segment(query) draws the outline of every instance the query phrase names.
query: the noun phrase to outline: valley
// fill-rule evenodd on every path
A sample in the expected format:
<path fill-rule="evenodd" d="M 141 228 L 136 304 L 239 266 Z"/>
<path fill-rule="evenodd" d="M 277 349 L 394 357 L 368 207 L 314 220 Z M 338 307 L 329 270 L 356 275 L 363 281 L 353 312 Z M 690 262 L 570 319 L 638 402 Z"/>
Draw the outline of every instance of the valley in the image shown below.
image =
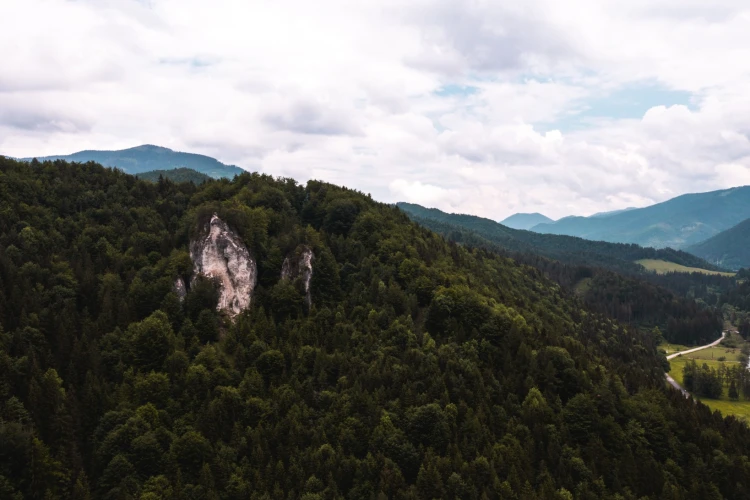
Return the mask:
<path fill-rule="evenodd" d="M 748 352 L 750 352 L 750 344 L 746 342 L 735 332 L 729 332 L 734 341 L 732 344 L 738 347 L 726 347 L 719 344 L 723 339 L 701 348 L 685 348 L 677 351 L 667 350 L 670 346 L 663 345 L 671 368 L 667 376 L 668 381 L 678 389 L 684 391 L 684 368 L 690 361 L 694 361 L 700 365 L 704 365 L 718 373 L 735 370 L 742 370 L 746 373 L 750 368 L 748 364 Z M 726 415 L 732 415 L 750 422 L 750 396 L 739 387 L 735 398 L 731 398 L 731 377 L 727 376 L 722 383 L 722 391 L 720 397 L 695 397 L 714 410 L 720 411 Z"/>

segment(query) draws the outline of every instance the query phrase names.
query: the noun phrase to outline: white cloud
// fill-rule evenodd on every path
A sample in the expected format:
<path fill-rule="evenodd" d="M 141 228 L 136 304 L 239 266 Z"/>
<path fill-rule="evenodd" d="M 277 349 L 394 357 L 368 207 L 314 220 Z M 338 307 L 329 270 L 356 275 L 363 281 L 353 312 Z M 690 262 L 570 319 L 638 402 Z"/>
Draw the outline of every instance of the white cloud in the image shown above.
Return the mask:
<path fill-rule="evenodd" d="M 474 0 L 361 1 L 241 0 L 4 0 L 0 26 L 0 153 L 18 156 L 57 154 L 92 148 L 113 149 L 148 143 L 207 154 L 247 168 L 304 179 L 320 178 L 363 190 L 386 202 L 405 200 L 500 219 L 515 211 L 540 211 L 553 217 L 645 205 L 682 193 L 750 183 L 750 5 L 741 0 L 636 0 L 624 3 L 613 0 L 535 0 L 513 4 Z M 640 119 L 601 115 L 585 127 L 569 127 L 590 100 L 641 82 L 655 82 L 665 89 L 691 92 L 692 107 L 667 103 L 645 111 Z"/>

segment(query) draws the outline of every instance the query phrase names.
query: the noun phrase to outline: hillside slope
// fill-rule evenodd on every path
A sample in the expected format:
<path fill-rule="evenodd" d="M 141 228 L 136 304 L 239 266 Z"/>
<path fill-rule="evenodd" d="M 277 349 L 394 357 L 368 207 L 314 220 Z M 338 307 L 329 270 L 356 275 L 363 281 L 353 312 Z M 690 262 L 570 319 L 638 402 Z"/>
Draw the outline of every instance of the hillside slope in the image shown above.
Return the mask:
<path fill-rule="evenodd" d="M 522 498 L 581 499 L 742 498 L 750 489 L 750 471 L 746 465 L 750 431 L 743 422 L 725 418 L 665 387 L 658 335 L 638 333 L 587 311 L 537 271 L 489 252 L 458 246 L 409 221 L 402 212 L 355 191 L 313 181 L 304 186 L 254 173 L 203 184 L 149 183 L 95 164 L 22 163 L 0 158 L 0 498 L 303 498 L 308 500 L 328 498 Z M 228 244 L 253 261 L 253 294 L 248 309 L 234 318 L 217 312 L 217 282 L 196 275 L 194 245 L 206 232 L 217 247 L 203 248 L 217 259 Z M 286 261 L 312 252 L 311 301 L 306 305 L 302 280 L 285 277 Z"/>
<path fill-rule="evenodd" d="M 622 243 L 633 243 L 654 248 L 685 248 L 711 237 L 729 228 L 750 217 L 750 185 L 718 191 L 683 195 L 649 207 L 631 210 L 604 217 L 568 217 L 554 223 L 534 226 L 532 230 L 541 233 L 576 236 L 588 239 Z"/>
<path fill-rule="evenodd" d="M 500 223 L 505 226 L 516 229 L 528 230 L 539 224 L 546 223 L 553 223 L 553 220 L 539 213 L 516 213 L 501 221 Z"/>
<path fill-rule="evenodd" d="M 715 264 L 729 269 L 736 270 L 750 267 L 750 219 L 747 219 L 733 227 L 722 232 L 704 241 L 686 248 L 686 251 Z"/>
<path fill-rule="evenodd" d="M 136 174 L 139 179 L 145 180 L 151 182 L 157 182 L 160 177 L 176 182 L 191 182 L 195 184 L 200 184 L 212 178 L 212 177 L 189 168 L 176 168 L 171 170 L 155 170 Z"/>
<path fill-rule="evenodd" d="M 529 252 L 570 263 L 602 267 L 622 272 L 637 273 L 642 272 L 642 267 L 633 261 L 643 259 L 660 259 L 686 266 L 714 270 L 718 269 L 707 262 L 688 253 L 671 249 L 660 249 L 646 248 L 633 244 L 619 244 L 560 235 L 543 234 L 509 228 L 489 219 L 463 214 L 448 214 L 436 209 L 429 209 L 416 204 L 398 203 L 398 206 L 413 218 L 426 226 L 443 234 L 449 234 L 452 226 L 460 227 L 473 231 L 492 242 L 511 252 Z M 441 224 L 449 226 L 441 228 Z"/>
<path fill-rule="evenodd" d="M 114 151 L 108 151 L 88 150 L 66 155 L 43 157 L 37 159 L 41 161 L 51 161 L 57 159 L 74 162 L 95 162 L 105 166 L 118 168 L 127 173 L 136 174 L 157 170 L 169 170 L 181 168 L 188 168 L 214 178 L 232 178 L 236 175 L 242 174 L 244 170 L 236 166 L 224 164 L 213 158 L 203 155 L 173 151 L 167 148 L 151 145 L 143 145 L 137 147 Z"/>

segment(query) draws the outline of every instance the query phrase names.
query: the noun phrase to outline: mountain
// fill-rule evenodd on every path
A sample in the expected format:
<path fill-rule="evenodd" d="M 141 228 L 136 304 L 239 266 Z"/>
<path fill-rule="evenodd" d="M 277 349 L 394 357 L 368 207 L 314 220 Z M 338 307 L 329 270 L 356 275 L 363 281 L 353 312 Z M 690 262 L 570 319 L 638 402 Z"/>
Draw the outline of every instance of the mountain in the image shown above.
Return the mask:
<path fill-rule="evenodd" d="M 555 221 L 539 213 L 516 213 L 501 221 L 502 225 L 515 229 L 527 230 L 539 224 L 548 223 L 552 223 Z"/>
<path fill-rule="evenodd" d="M 214 178 L 232 178 L 246 171 L 233 165 L 226 165 L 213 158 L 203 155 L 173 151 L 167 148 L 151 145 L 143 145 L 137 147 L 115 151 L 106 151 L 88 150 L 66 155 L 44 157 L 38 158 L 39 162 L 58 159 L 83 163 L 92 161 L 105 166 L 118 168 L 129 174 L 139 174 L 156 170 L 171 170 L 181 168 L 188 168 Z"/>
<path fill-rule="evenodd" d="M 637 209 L 635 208 L 637 207 L 629 207 L 627 208 L 618 210 L 602 212 L 599 212 L 589 216 L 591 218 L 602 218 L 607 217 L 621 213 Z"/>
<path fill-rule="evenodd" d="M 410 221 L 402 211 L 355 191 L 316 181 L 304 184 L 248 172 L 224 182 L 153 184 L 93 163 L 0 161 L 0 498 L 307 498 L 466 498 L 613 499 L 745 498 L 750 482 L 746 456 L 750 446 L 750 428 L 666 387 L 659 331 L 642 332 L 591 311 L 535 269 L 489 251 L 457 245 Z"/>
<path fill-rule="evenodd" d="M 137 174 L 137 178 L 151 182 L 157 182 L 160 177 L 176 182 L 192 182 L 195 184 L 200 184 L 212 178 L 210 176 L 188 168 L 177 168 L 170 170 L 156 170 Z"/>
<path fill-rule="evenodd" d="M 630 210 L 605 217 L 570 217 L 551 223 L 536 225 L 531 230 L 541 233 L 576 236 L 588 239 L 622 243 L 631 243 L 658 248 L 670 247 L 675 248 L 685 248 L 711 237 L 729 228 L 750 217 L 750 186 L 743 186 L 724 190 L 694 194 L 686 194 L 652 206 Z"/>
<path fill-rule="evenodd" d="M 686 251 L 715 264 L 719 266 L 734 270 L 742 268 L 750 268 L 750 219 L 747 219 L 737 225 L 718 234 L 704 241 L 686 248 Z"/>
<path fill-rule="evenodd" d="M 471 231 L 510 252 L 533 253 L 541 255 L 568 263 L 596 266 L 627 273 L 641 273 L 644 269 L 633 261 L 644 259 L 663 260 L 686 266 L 717 271 L 717 267 L 691 254 L 671 249 L 662 249 L 646 248 L 633 244 L 622 244 L 588 240 L 581 238 L 561 235 L 545 234 L 528 231 L 512 229 L 489 219 L 463 214 L 449 214 L 436 209 L 429 209 L 418 205 L 401 202 L 396 205 L 413 219 L 433 230 L 448 235 L 458 227 Z"/>

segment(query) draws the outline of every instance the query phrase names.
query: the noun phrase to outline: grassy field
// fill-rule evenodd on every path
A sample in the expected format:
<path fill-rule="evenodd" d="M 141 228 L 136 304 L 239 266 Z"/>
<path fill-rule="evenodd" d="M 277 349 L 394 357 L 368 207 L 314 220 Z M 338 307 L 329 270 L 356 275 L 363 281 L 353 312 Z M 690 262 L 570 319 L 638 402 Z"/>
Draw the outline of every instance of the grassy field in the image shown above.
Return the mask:
<path fill-rule="evenodd" d="M 717 361 L 718 363 L 720 357 L 724 357 L 726 362 L 739 362 L 740 349 L 733 349 L 720 346 L 716 346 L 680 356 L 689 359 L 712 361 Z"/>
<path fill-rule="evenodd" d="M 713 399 L 703 398 L 699 399 L 713 410 L 718 410 L 725 415 L 732 415 L 750 422 L 750 401 L 745 401 L 741 399 L 737 401 L 732 401 L 727 397 L 728 390 L 726 386 L 720 399 Z M 674 358 L 670 362 L 671 367 L 670 376 L 681 385 L 683 384 L 683 375 L 682 371 L 688 359 L 710 350 L 718 349 L 722 351 L 727 351 L 727 349 L 718 347 L 720 348 L 711 348 Z M 723 353 L 727 358 L 727 362 L 720 362 L 714 359 L 692 358 L 701 364 L 705 363 L 712 368 L 717 368 L 723 363 L 725 366 L 737 364 L 739 361 L 729 361 L 729 354 Z"/>
<path fill-rule="evenodd" d="M 635 262 L 640 264 L 650 271 L 654 271 L 658 274 L 664 274 L 668 272 L 678 272 L 691 273 L 696 272 L 706 274 L 716 274 L 730 277 L 735 275 L 735 273 L 730 273 L 706 270 L 704 269 L 689 267 L 674 263 L 662 260 L 648 259 L 642 259 Z"/>
<path fill-rule="evenodd" d="M 665 351 L 667 355 L 673 354 L 677 352 L 684 351 L 690 349 L 690 347 L 678 344 L 672 344 L 665 342 L 660 345 L 660 348 Z"/>

